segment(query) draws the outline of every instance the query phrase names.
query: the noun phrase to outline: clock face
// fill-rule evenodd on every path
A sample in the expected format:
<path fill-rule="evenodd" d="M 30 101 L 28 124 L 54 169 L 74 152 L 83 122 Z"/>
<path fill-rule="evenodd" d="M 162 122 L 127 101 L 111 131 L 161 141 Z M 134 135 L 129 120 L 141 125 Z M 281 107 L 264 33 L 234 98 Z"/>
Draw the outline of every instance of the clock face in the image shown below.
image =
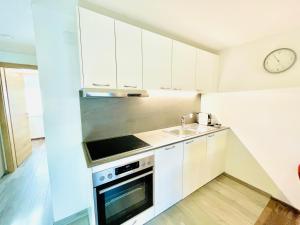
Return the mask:
<path fill-rule="evenodd" d="M 297 57 L 296 52 L 291 49 L 286 48 L 282 48 L 273 51 L 267 55 L 264 61 L 264 66 L 265 70 L 271 73 L 280 73 L 285 71 L 292 67 L 296 61 Z"/>

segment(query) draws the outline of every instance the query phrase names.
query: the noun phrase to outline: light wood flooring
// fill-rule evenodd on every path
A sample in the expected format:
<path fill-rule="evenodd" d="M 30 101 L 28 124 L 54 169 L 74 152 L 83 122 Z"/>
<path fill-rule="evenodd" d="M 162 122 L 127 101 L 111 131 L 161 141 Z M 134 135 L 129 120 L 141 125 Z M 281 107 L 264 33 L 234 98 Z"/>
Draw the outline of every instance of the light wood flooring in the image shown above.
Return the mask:
<path fill-rule="evenodd" d="M 237 182 L 226 176 L 222 175 L 220 176 L 175 205 L 152 220 L 146 225 L 254 225 L 263 210 L 269 201 L 269 197 L 259 193 Z"/>
<path fill-rule="evenodd" d="M 0 179 L 0 225 L 51 225 L 53 224 L 50 192 L 48 171 L 46 155 L 46 150 L 44 145 L 44 141 L 33 141 L 33 150 L 32 154 L 14 173 L 6 175 Z"/>
<path fill-rule="evenodd" d="M 224 175 L 222 175 L 217 178 L 195 192 L 175 205 L 153 219 L 145 225 L 254 225 L 271 198 L 247 187 Z M 87 216 L 71 224 L 73 225 L 88 225 Z M 282 224 L 275 224 L 278 225 L 284 225 Z"/>
<path fill-rule="evenodd" d="M 269 197 L 249 188 L 226 176 L 222 175 L 209 183 L 147 223 L 147 225 L 255 225 L 300 225 L 300 221 L 299 212 L 274 200 L 269 201 Z M 34 147 L 33 154 L 12 174 L 4 176 L 0 181 L 0 225 L 53 225 L 51 205 L 51 199 L 46 154 L 46 150 L 43 141 L 34 142 Z M 76 221 L 69 225 L 89 225 L 88 217 L 83 217 Z"/>

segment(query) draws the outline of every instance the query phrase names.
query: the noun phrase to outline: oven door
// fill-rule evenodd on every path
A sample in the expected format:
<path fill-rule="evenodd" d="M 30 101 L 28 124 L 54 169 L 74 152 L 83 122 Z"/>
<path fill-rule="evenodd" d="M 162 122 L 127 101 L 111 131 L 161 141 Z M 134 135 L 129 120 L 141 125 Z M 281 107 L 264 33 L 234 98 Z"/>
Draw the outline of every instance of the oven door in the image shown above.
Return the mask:
<path fill-rule="evenodd" d="M 147 209 L 153 206 L 153 172 L 152 167 L 150 170 L 148 169 L 136 173 L 102 185 L 94 188 L 96 200 L 96 219 L 99 225 L 118 225 L 126 221 Z"/>

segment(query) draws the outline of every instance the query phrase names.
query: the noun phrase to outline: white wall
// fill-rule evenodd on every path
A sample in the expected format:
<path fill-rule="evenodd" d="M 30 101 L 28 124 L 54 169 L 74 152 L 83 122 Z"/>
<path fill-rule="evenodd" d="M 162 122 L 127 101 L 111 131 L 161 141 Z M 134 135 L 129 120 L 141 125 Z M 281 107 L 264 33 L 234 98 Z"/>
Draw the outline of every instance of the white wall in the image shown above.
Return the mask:
<path fill-rule="evenodd" d="M 81 145 L 82 140 L 81 129 L 79 99 L 80 80 L 79 55 L 79 51 L 77 42 L 76 15 L 76 7 L 77 1 L 69 0 L 62 1 L 60 0 L 34 0 L 32 5 L 36 38 L 36 49 L 42 95 L 45 127 L 46 143 L 50 181 L 54 218 L 54 222 L 66 217 L 89 207 L 87 187 L 88 180 L 87 169 Z"/>
<path fill-rule="evenodd" d="M 1 51 L 0 49 L 0 62 L 11 63 L 19 64 L 32 65 L 36 65 L 36 59 L 35 55 L 31 54 L 23 53 L 13 52 Z"/>
<path fill-rule="evenodd" d="M 300 143 L 300 122 L 299 118 L 300 112 L 300 87 L 293 89 L 285 89 L 257 91 L 211 94 L 202 96 L 201 101 L 201 110 L 215 114 L 221 123 L 230 127 L 246 148 L 253 157 L 265 171 L 286 198 L 288 203 L 299 209 L 300 209 L 300 203 L 299 190 L 300 184 L 297 172 L 297 166 L 300 161 L 300 153 L 299 149 Z M 243 170 L 245 165 L 242 160 L 240 166 L 235 169 Z M 245 151 L 242 147 L 239 151 Z M 264 191 L 270 192 L 268 189 Z"/>
<path fill-rule="evenodd" d="M 269 176 L 262 167 L 251 154 L 248 150 L 234 133 L 234 132 L 230 131 L 228 137 L 228 148 L 226 158 L 226 163 L 225 172 L 257 188 L 266 192 L 276 198 L 282 201 L 286 202 L 287 200 L 280 190 Z"/>
<path fill-rule="evenodd" d="M 268 37 L 263 39 L 240 46 L 223 51 L 221 55 L 222 75 L 220 82 L 220 91 L 243 91 L 247 90 L 270 89 L 275 88 L 296 87 L 300 86 L 300 77 L 299 73 L 300 69 L 300 30 L 296 30 L 290 32 Z M 266 55 L 273 50 L 282 47 L 292 48 L 298 53 L 298 60 L 294 66 L 289 70 L 282 74 L 271 74 L 266 72 L 263 68 L 263 61 Z"/>
<path fill-rule="evenodd" d="M 266 185 L 262 185 L 262 189 L 274 195 L 274 187 L 279 189 L 278 197 L 297 208 L 300 209 L 300 197 L 299 193 L 300 183 L 297 172 L 297 167 L 300 162 L 300 153 L 299 149 L 300 143 L 300 122 L 299 118 L 300 112 L 300 60 L 298 60 L 293 68 L 281 74 L 273 75 L 268 73 L 263 70 L 262 63 L 265 55 L 276 48 L 284 47 L 293 48 L 300 56 L 300 30 L 295 31 L 268 37 L 263 39 L 227 50 L 221 53 L 222 68 L 220 76 L 220 88 L 221 93 L 203 95 L 201 99 L 201 110 L 214 113 L 224 125 L 230 126 L 236 136 L 243 145 L 239 147 L 235 146 L 231 153 L 237 155 L 232 155 L 227 164 L 226 169 L 241 179 L 255 186 L 258 186 L 258 180 L 253 174 L 246 172 L 242 173 L 241 171 L 249 169 L 245 166 L 252 166 L 254 170 L 258 170 L 256 162 L 273 182 L 273 184 L 265 180 Z M 234 164 L 230 165 L 230 162 L 240 160 L 240 164 Z"/>
<path fill-rule="evenodd" d="M 38 71 L 33 70 L 26 70 L 29 71 L 28 73 L 23 75 L 24 79 L 25 93 L 26 104 L 29 121 L 31 135 L 31 139 L 40 138 L 44 137 L 44 135 L 43 113 L 41 97 L 41 94 L 39 82 L 39 76 L 37 72 Z M 32 71 L 31 75 L 30 73 Z"/>

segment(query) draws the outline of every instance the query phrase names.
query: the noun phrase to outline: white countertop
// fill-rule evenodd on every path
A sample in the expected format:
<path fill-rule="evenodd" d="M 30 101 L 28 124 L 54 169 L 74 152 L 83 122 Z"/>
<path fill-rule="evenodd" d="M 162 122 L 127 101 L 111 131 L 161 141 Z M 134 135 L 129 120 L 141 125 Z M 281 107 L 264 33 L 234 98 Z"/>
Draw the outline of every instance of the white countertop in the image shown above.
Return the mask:
<path fill-rule="evenodd" d="M 179 126 L 166 128 L 134 134 L 135 136 L 149 144 L 151 146 L 140 149 L 130 151 L 112 156 L 95 161 L 91 161 L 85 148 L 85 153 L 88 167 L 92 167 L 115 161 L 121 159 L 139 154 L 145 152 L 149 151 L 165 146 L 180 142 L 198 137 L 223 130 L 228 129 L 228 127 L 222 127 L 218 128 L 209 126 L 200 125 L 196 123 L 191 124 L 186 124 L 183 129 L 189 129 L 197 131 L 195 134 L 186 136 L 177 136 L 173 134 L 166 132 L 175 129 L 180 129 L 183 127 Z"/>
<path fill-rule="evenodd" d="M 151 149 L 157 148 L 175 143 L 191 139 L 197 137 L 220 131 L 226 129 L 228 129 L 228 127 L 222 127 L 218 128 L 209 126 L 200 125 L 196 123 L 192 123 L 194 124 L 188 124 L 184 126 L 184 129 L 190 129 L 195 130 L 198 132 L 194 135 L 184 136 L 178 136 L 168 133 L 167 131 L 175 129 L 180 129 L 183 127 L 179 126 L 173 127 L 156 130 L 145 132 L 134 134 L 134 135 L 147 143 L 151 145 Z"/>

